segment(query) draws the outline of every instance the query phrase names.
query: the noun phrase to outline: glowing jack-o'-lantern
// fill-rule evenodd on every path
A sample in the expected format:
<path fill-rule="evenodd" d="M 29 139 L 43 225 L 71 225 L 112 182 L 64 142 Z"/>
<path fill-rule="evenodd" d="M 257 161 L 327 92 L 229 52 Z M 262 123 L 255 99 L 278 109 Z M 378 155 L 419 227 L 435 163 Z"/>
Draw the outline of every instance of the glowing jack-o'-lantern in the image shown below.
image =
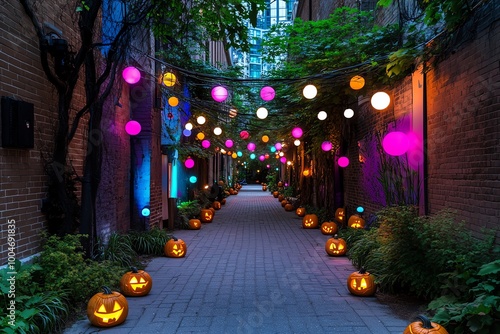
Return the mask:
<path fill-rule="evenodd" d="M 293 211 L 294 207 L 292 204 L 287 202 L 285 206 L 284 205 L 285 211 Z"/>
<path fill-rule="evenodd" d="M 304 217 L 306 213 L 306 211 L 304 207 L 299 207 L 298 209 L 297 207 L 296 214 L 300 217 Z"/>
<path fill-rule="evenodd" d="M 125 273 L 122 277 L 120 281 L 120 288 L 123 294 L 127 296 L 142 296 L 147 295 L 150 291 L 152 287 L 152 278 L 148 273 L 143 270 L 139 270 L 133 266 L 130 272 Z"/>
<path fill-rule="evenodd" d="M 406 328 L 402 334 L 410 334 L 414 333 L 425 334 L 449 334 L 445 328 L 438 324 L 430 321 L 425 315 L 420 315 L 415 318 L 420 321 L 410 323 Z"/>
<path fill-rule="evenodd" d="M 262 185 L 262 191 L 266 191 L 267 189 L 267 185 Z"/>
<path fill-rule="evenodd" d="M 334 237 L 328 239 L 325 245 L 325 249 L 328 255 L 333 256 L 344 256 L 347 251 L 347 247 L 345 239 L 339 238 L 337 234 L 335 234 Z"/>
<path fill-rule="evenodd" d="M 279 192 L 278 191 L 274 191 L 273 193 L 273 197 L 276 198 L 280 197 L 279 196 Z"/>
<path fill-rule="evenodd" d="M 353 215 L 349 218 L 348 222 L 348 226 L 352 228 L 360 229 L 364 228 L 365 224 L 365 220 L 358 215 Z"/>
<path fill-rule="evenodd" d="M 338 232 L 338 227 L 336 223 L 334 222 L 323 222 L 325 223 L 322 223 L 320 230 L 321 229 L 322 234 L 327 235 L 333 235 Z"/>
<path fill-rule="evenodd" d="M 303 218 L 302 223 L 302 227 L 310 229 L 317 228 L 319 224 L 318 222 L 318 218 L 316 214 L 306 214 Z"/>
<path fill-rule="evenodd" d="M 279 187 L 283 187 L 283 182 L 281 181 L 279 181 L 277 185 Z"/>
<path fill-rule="evenodd" d="M 189 228 L 193 230 L 197 230 L 201 228 L 201 221 L 198 219 L 193 218 L 188 221 Z"/>
<path fill-rule="evenodd" d="M 362 296 L 371 296 L 375 294 L 376 290 L 376 286 L 374 278 L 368 271 L 367 273 L 363 267 L 360 270 L 349 275 L 347 281 L 347 285 L 348 289 L 352 294 Z"/>
<path fill-rule="evenodd" d="M 218 201 L 214 201 L 212 207 L 216 210 L 222 209 L 221 208 L 221 203 Z"/>
<path fill-rule="evenodd" d="M 96 294 L 90 299 L 87 305 L 87 316 L 92 325 L 100 327 L 110 327 L 118 325 L 124 322 L 128 315 L 128 304 L 126 298 L 120 293 L 115 291 L 111 291 L 107 286 L 102 287 L 103 291 Z"/>
<path fill-rule="evenodd" d="M 278 201 L 281 202 L 286 198 L 281 194 L 279 195 L 278 196 Z"/>
<path fill-rule="evenodd" d="M 168 240 L 164 247 L 164 252 L 167 257 L 171 257 L 178 258 L 183 257 L 185 256 L 187 251 L 187 247 L 184 241 L 175 237 L 172 237 L 172 239 Z"/>
<path fill-rule="evenodd" d="M 345 209 L 343 208 L 338 208 L 335 213 L 335 220 L 341 224 L 344 224 L 345 220 Z"/>
<path fill-rule="evenodd" d="M 200 212 L 200 221 L 203 223 L 211 223 L 213 219 L 213 211 L 209 209 L 202 209 Z"/>

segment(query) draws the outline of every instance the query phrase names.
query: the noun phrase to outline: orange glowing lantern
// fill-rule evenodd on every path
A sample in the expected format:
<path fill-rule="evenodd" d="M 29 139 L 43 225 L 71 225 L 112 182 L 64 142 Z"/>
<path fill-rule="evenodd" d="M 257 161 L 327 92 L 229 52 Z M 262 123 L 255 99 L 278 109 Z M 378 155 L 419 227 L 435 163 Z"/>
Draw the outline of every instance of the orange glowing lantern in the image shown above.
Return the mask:
<path fill-rule="evenodd" d="M 304 207 L 299 207 L 298 209 L 297 207 L 296 214 L 300 217 L 304 217 L 306 213 L 306 211 Z"/>
<path fill-rule="evenodd" d="M 203 223 L 211 223 L 213 219 L 213 215 L 214 215 L 212 210 L 208 209 L 202 209 L 200 212 L 200 221 Z"/>
<path fill-rule="evenodd" d="M 87 305 L 87 316 L 92 325 L 100 327 L 110 327 L 118 325 L 124 322 L 128 315 L 128 304 L 126 298 L 120 293 L 115 291 L 111 291 L 107 286 L 102 286 L 103 291 L 96 294 L 90 299 Z"/>
<path fill-rule="evenodd" d="M 188 225 L 190 229 L 195 230 L 197 230 L 201 228 L 201 221 L 198 219 L 193 218 L 188 221 Z"/>
<path fill-rule="evenodd" d="M 337 208 L 335 212 L 335 219 L 338 223 L 343 224 L 344 224 L 345 220 L 345 209 L 343 208 Z"/>
<path fill-rule="evenodd" d="M 127 296 L 142 296 L 147 295 L 150 291 L 152 287 L 152 278 L 148 273 L 143 270 L 139 270 L 133 266 L 130 272 L 125 273 L 122 277 L 120 281 L 120 288 L 123 294 Z"/>
<path fill-rule="evenodd" d="M 335 234 L 334 237 L 328 239 L 325 245 L 325 249 L 328 255 L 333 256 L 344 256 L 347 251 L 347 247 L 345 239 L 339 238 L 337 234 Z"/>
<path fill-rule="evenodd" d="M 172 239 L 168 240 L 164 247 L 164 252 L 167 257 L 180 258 L 185 256 L 187 251 L 187 247 L 184 241 L 175 237 L 172 237 Z"/>
<path fill-rule="evenodd" d="M 338 227 L 336 223 L 334 222 L 323 222 L 325 223 L 322 223 L 320 230 L 321 229 L 322 234 L 327 235 L 333 235 L 338 232 Z"/>
<path fill-rule="evenodd" d="M 348 277 L 347 281 L 347 285 L 348 289 L 352 294 L 360 296 L 371 296 L 375 294 L 376 290 L 376 286 L 374 278 L 368 271 L 367 273 L 363 267 L 358 272 L 354 272 Z"/>
<path fill-rule="evenodd" d="M 361 229 L 363 229 L 365 226 L 365 220 L 358 215 L 355 214 L 350 217 L 348 221 L 348 226 L 352 228 Z"/>
<path fill-rule="evenodd" d="M 318 222 L 318 218 L 316 214 L 306 214 L 303 218 L 302 223 L 302 227 L 308 229 L 310 229 L 317 228 L 319 224 Z"/>

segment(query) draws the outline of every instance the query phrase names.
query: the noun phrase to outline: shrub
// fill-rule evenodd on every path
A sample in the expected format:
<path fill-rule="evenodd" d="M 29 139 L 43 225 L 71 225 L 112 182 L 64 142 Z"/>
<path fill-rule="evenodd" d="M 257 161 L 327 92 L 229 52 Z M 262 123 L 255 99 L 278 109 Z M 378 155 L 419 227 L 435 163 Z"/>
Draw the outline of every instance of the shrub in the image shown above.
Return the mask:
<path fill-rule="evenodd" d="M 132 230 L 129 234 L 132 246 L 135 252 L 139 254 L 152 255 L 162 256 L 164 251 L 164 244 L 172 237 L 166 231 L 158 228 L 152 228 L 151 230 L 138 232 Z"/>

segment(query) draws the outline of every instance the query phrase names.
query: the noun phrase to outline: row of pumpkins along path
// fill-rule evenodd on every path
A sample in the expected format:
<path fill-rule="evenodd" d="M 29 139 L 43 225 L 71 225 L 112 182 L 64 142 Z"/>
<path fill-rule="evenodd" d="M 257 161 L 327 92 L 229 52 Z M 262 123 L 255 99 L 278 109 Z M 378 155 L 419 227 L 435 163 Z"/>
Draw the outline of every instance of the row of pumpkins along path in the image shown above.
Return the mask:
<path fill-rule="evenodd" d="M 123 275 L 120 281 L 120 292 L 112 290 L 105 286 L 102 287 L 103 291 L 95 294 L 89 301 L 87 305 L 87 316 L 91 324 L 97 327 L 112 327 L 122 324 L 126 319 L 128 315 L 128 303 L 125 296 L 134 297 L 139 297 L 147 295 L 151 290 L 153 283 L 152 277 L 145 271 L 132 267 L 131 270 Z M 189 229 L 197 230 L 201 228 L 202 223 L 212 223 L 216 210 L 220 210 L 226 202 L 225 197 L 219 201 L 214 201 L 210 207 L 202 209 L 198 218 L 189 219 Z M 182 240 L 174 236 L 167 241 L 164 247 L 164 253 L 166 257 L 177 258 L 185 257 L 187 250 L 187 244 Z M 231 188 L 226 195 L 237 195 L 241 185 L 237 184 L 235 188 Z"/>
<path fill-rule="evenodd" d="M 295 209 L 297 216 L 302 217 L 302 227 L 305 229 L 320 229 L 322 234 L 332 236 L 325 242 L 325 250 L 328 255 L 334 257 L 345 256 L 347 252 L 347 246 L 346 241 L 338 236 L 339 225 L 343 226 L 345 222 L 345 208 L 336 208 L 334 221 L 323 222 L 320 226 L 317 214 L 308 214 L 303 206 L 296 209 L 289 199 L 285 198 L 279 191 L 274 191 L 272 194 L 286 211 L 292 211 Z M 372 296 L 376 293 L 377 287 L 374 276 L 372 275 L 363 268 L 350 274 L 347 280 L 347 287 L 350 293 L 356 296 Z M 433 333 L 448 334 L 445 328 L 438 324 L 430 321 L 425 315 L 419 315 L 416 321 L 408 325 L 402 334 L 423 333 Z M 361 229 L 365 227 L 365 221 L 359 214 L 354 214 L 347 220 L 347 227 L 352 228 Z M 263 183 L 262 190 L 267 192 L 267 186 Z M 280 188 L 278 183 L 278 190 Z"/>

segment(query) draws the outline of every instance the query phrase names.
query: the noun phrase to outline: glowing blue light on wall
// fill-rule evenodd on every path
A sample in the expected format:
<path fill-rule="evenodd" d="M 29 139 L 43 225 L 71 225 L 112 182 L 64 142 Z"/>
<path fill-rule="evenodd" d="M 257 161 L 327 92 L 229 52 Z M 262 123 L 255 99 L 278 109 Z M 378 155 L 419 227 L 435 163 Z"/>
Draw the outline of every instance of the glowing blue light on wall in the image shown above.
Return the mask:
<path fill-rule="evenodd" d="M 243 153 L 240 151 L 238 151 L 237 154 L 238 157 L 242 157 Z"/>
<path fill-rule="evenodd" d="M 143 207 L 141 214 L 142 212 L 142 216 L 146 217 L 150 216 L 150 209 L 146 207 L 144 209 Z"/>
<path fill-rule="evenodd" d="M 250 158 L 253 159 L 257 158 L 256 157 L 256 156 L 253 152 L 251 155 L 250 153 Z"/>
<path fill-rule="evenodd" d="M 270 149 L 270 150 L 272 153 L 276 152 L 276 149 L 273 145 Z"/>
<path fill-rule="evenodd" d="M 197 177 L 195 176 L 191 176 L 189 179 L 190 182 L 194 184 L 195 183 L 197 182 Z"/>
<path fill-rule="evenodd" d="M 362 206 L 358 206 L 356 210 L 358 213 L 363 213 L 364 212 L 364 208 Z"/>

